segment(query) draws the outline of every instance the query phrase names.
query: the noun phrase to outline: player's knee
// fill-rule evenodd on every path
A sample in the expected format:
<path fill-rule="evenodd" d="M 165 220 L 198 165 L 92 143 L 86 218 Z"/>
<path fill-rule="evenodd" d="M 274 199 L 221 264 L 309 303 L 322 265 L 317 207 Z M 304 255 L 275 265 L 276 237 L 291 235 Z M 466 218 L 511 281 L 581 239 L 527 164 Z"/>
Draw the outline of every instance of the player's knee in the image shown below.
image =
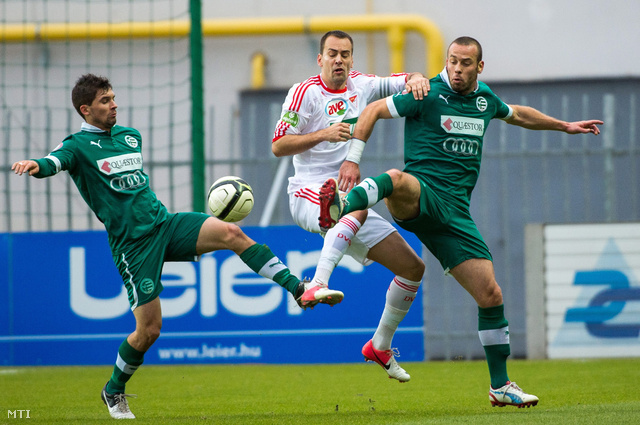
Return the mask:
<path fill-rule="evenodd" d="M 148 346 L 150 346 L 158 339 L 160 335 L 160 331 L 158 330 L 154 330 L 153 332 L 148 335 L 147 342 Z"/>
<path fill-rule="evenodd" d="M 222 240 L 223 244 L 229 249 L 233 249 L 237 241 L 242 240 L 247 237 L 240 228 L 240 227 L 235 224 L 231 223 L 225 223 L 223 232 L 219 236 Z"/>
<path fill-rule="evenodd" d="M 484 294 L 484 298 L 483 303 L 485 307 L 490 307 L 497 306 L 503 304 L 503 298 L 501 288 L 494 280 L 491 284 L 487 285 L 487 288 Z"/>
<path fill-rule="evenodd" d="M 391 169 L 385 172 L 390 176 L 395 187 L 402 177 L 403 172 L 397 169 Z"/>
<path fill-rule="evenodd" d="M 227 226 L 226 230 L 227 236 L 229 239 L 236 239 L 240 238 L 244 236 L 244 234 L 238 225 L 232 223 L 228 223 Z"/>
<path fill-rule="evenodd" d="M 360 210 L 349 213 L 349 215 L 353 216 L 356 219 L 362 224 L 365 222 L 368 216 L 368 210 L 364 209 L 366 210 Z"/>
<path fill-rule="evenodd" d="M 423 261 L 418 257 L 413 263 L 409 270 L 410 270 L 410 275 L 411 275 L 410 279 L 414 281 L 421 281 L 423 278 L 425 271 L 426 267 Z"/>
<path fill-rule="evenodd" d="M 150 343 L 150 345 L 158 339 L 161 333 L 161 327 L 160 325 L 156 325 L 154 324 L 147 329 L 146 337 Z"/>
<path fill-rule="evenodd" d="M 145 351 L 152 346 L 155 341 L 159 338 L 161 331 L 161 325 L 153 323 L 145 326 L 141 328 L 137 331 L 138 339 L 142 349 Z"/>
<path fill-rule="evenodd" d="M 402 271 L 399 275 L 405 278 L 415 282 L 420 282 L 423 278 L 426 267 L 422 259 L 416 254 L 412 252 L 413 255 L 408 255 L 404 256 L 404 260 L 402 266 Z"/>

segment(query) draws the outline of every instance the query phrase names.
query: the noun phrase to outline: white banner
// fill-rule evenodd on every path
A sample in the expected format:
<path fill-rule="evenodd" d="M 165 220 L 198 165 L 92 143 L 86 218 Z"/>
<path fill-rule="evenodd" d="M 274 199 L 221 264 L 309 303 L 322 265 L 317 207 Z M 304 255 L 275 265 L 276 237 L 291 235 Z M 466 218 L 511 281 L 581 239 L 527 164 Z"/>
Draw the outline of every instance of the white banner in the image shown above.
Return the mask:
<path fill-rule="evenodd" d="M 589 357 L 617 357 L 640 356 L 640 223 L 623 224 L 551 225 L 544 226 L 544 294 L 547 358 Z"/>

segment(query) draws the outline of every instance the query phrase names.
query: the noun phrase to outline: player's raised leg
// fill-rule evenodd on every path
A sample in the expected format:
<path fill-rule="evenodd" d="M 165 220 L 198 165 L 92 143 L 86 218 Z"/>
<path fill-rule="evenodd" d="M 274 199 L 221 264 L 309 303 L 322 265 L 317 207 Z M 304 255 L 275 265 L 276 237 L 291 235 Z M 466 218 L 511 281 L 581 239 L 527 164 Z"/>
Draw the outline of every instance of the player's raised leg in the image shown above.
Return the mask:
<path fill-rule="evenodd" d="M 323 246 L 315 273 L 313 277 L 306 287 L 307 288 L 301 299 L 302 304 L 307 305 L 314 302 L 328 304 L 332 306 L 342 301 L 344 294 L 340 291 L 332 290 L 328 288 L 330 278 L 335 268 L 344 256 L 368 215 L 368 210 L 354 212 L 341 218 L 336 226 L 328 230 L 324 236 L 324 241 Z"/>
<path fill-rule="evenodd" d="M 337 186 L 337 180 L 333 178 L 327 180 L 323 185 L 320 192 L 320 211 L 319 224 L 322 229 L 326 230 L 332 228 L 342 216 L 354 211 L 365 210 L 372 207 L 384 198 L 389 196 L 393 191 L 394 186 L 390 174 L 385 173 L 373 178 L 366 178 L 349 192 L 346 197 L 342 198 L 339 193 Z"/>
<path fill-rule="evenodd" d="M 304 291 L 304 283 L 290 272 L 289 268 L 275 255 L 267 245 L 257 243 L 247 236 L 237 225 L 209 217 L 202 225 L 198 237 L 196 249 L 198 254 L 227 249 L 235 252 L 247 266 L 256 273 L 277 283 L 298 299 Z"/>

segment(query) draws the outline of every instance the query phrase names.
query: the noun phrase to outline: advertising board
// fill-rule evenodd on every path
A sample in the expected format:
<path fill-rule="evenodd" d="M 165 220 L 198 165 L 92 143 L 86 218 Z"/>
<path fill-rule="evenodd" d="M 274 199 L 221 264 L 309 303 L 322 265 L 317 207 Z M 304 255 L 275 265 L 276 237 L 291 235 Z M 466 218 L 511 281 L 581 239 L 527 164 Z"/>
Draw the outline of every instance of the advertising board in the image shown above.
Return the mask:
<path fill-rule="evenodd" d="M 393 277 L 391 272 L 376 263 L 365 267 L 346 256 L 335 270 L 330 285 L 346 293 L 343 302 L 333 307 L 322 305 L 303 311 L 288 292 L 276 284 L 254 273 L 232 251 L 219 251 L 201 256 L 200 261 L 166 263 L 162 275 L 164 290 L 161 296 L 163 315 L 162 335 L 145 355 L 145 364 L 218 363 L 325 363 L 362 361 L 361 348 L 372 336 L 384 307 L 386 291 Z M 72 365 L 113 363 L 120 343 L 134 329 L 135 323 L 121 278 L 113 263 L 105 232 L 90 232 L 0 234 L 0 365 Z M 312 277 L 323 243 L 321 236 L 308 233 L 295 226 L 280 226 L 268 228 L 246 227 L 242 229 L 253 239 L 266 244 L 298 277 Z M 424 358 L 422 295 L 422 289 L 394 338 L 394 346 L 400 347 L 403 361 L 418 361 Z M 421 253 L 421 245 L 415 237 L 403 233 L 414 249 Z"/>
<path fill-rule="evenodd" d="M 583 357 L 617 357 L 640 356 L 640 224 L 634 223 L 608 224 L 548 225 L 544 227 L 544 265 L 547 354 L 548 358 Z"/>

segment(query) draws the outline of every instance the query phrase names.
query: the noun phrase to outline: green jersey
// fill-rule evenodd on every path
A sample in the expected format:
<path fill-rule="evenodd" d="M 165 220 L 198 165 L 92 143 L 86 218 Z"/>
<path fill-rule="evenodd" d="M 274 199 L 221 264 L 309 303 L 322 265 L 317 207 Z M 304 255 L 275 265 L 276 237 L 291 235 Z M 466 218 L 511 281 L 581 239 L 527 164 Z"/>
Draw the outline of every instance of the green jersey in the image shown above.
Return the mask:
<path fill-rule="evenodd" d="M 394 95 L 387 99 L 387 104 L 393 117 L 406 117 L 405 126 L 404 157 L 405 166 L 404 171 L 424 180 L 437 192 L 447 198 L 453 197 L 468 206 L 471 194 L 479 175 L 483 145 L 483 138 L 490 120 L 494 118 L 509 118 L 513 111 L 494 94 L 486 84 L 479 82 L 476 90 L 468 95 L 461 95 L 451 89 L 446 70 L 430 80 L 430 91 L 423 100 L 415 100 L 412 93 Z"/>
<path fill-rule="evenodd" d="M 135 129 L 115 125 L 109 133 L 84 122 L 80 132 L 70 135 L 47 156 L 36 161 L 40 168 L 35 177 L 41 178 L 51 176 L 63 170 L 68 171 L 83 198 L 101 222 L 105 225 L 112 252 L 119 252 L 137 239 L 147 235 L 150 231 L 169 217 L 169 213 L 150 188 L 148 176 L 144 173 L 141 153 L 142 141 L 140 133 Z"/>

